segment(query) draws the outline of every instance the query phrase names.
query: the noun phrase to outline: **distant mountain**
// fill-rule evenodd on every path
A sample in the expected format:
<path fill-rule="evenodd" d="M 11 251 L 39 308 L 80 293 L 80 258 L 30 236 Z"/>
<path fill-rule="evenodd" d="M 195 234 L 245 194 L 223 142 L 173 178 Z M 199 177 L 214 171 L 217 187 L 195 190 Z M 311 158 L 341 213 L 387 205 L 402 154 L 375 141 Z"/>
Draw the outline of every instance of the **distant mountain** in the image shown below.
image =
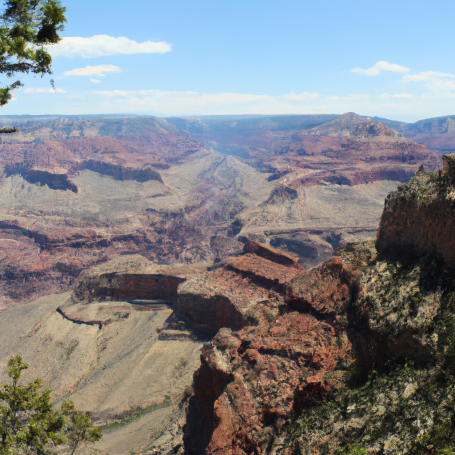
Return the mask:
<path fill-rule="evenodd" d="M 206 116 L 177 118 L 179 117 L 165 118 L 168 122 L 178 127 L 191 133 L 202 134 L 206 132 L 229 132 L 233 134 L 262 130 L 279 131 L 295 131 L 312 128 L 332 120 L 338 117 L 338 115 L 332 114 L 323 114 L 321 115 L 289 115 L 267 116 L 233 116 Z"/>
<path fill-rule="evenodd" d="M 409 123 L 397 121 L 375 116 L 369 118 L 372 118 L 370 119 L 376 122 L 380 122 L 395 130 L 399 132 L 403 132 L 408 124 Z"/>
<path fill-rule="evenodd" d="M 109 118 L 117 118 L 134 117 L 138 115 L 134 114 L 96 114 L 74 115 L 31 115 L 26 114 L 22 115 L 0 115 L 0 125 L 21 124 L 27 122 L 31 122 L 35 123 L 40 122 L 63 119 L 69 119 L 73 120 L 78 119 Z"/>
<path fill-rule="evenodd" d="M 455 133 L 455 115 L 451 116 L 446 116 L 426 119 L 418 121 L 412 124 L 407 124 L 404 131 L 411 132 L 427 133 L 436 134 Z"/>
<path fill-rule="evenodd" d="M 407 124 L 402 132 L 408 139 L 426 146 L 440 156 L 455 152 L 455 116 L 443 116 L 445 117 L 440 117 L 421 120 L 412 124 Z"/>
<path fill-rule="evenodd" d="M 308 131 L 308 134 L 323 136 L 338 136 L 342 137 L 347 136 L 352 136 L 373 137 L 377 136 L 398 137 L 399 133 L 393 129 L 379 122 L 373 121 L 372 119 L 359 116 L 354 113 L 346 113 L 329 122 L 325 123 L 318 127 L 314 127 Z"/>

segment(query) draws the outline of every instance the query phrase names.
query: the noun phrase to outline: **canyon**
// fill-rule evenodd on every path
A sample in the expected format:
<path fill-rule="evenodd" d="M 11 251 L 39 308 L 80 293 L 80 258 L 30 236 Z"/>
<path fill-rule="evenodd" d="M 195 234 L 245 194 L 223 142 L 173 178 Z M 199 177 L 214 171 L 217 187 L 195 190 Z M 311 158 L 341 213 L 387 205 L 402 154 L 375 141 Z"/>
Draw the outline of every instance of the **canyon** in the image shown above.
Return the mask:
<path fill-rule="evenodd" d="M 159 264 L 213 264 L 242 251 L 243 245 L 239 238 L 244 236 L 297 256 L 302 267 L 311 268 L 329 258 L 341 243 L 374 235 L 381 212 L 383 197 L 400 182 L 406 182 L 420 166 L 432 171 L 440 165 L 437 155 L 423 146 L 409 141 L 387 126 L 352 114 L 340 116 L 299 116 L 256 123 L 216 128 L 201 127 L 205 136 L 196 127 L 201 121 L 181 119 L 160 119 L 155 117 L 21 118 L 4 119 L 3 126 L 15 121 L 21 132 L 4 137 L 0 146 L 0 307 L 6 307 L 50 294 L 68 291 L 77 283 L 83 271 L 120 255 L 139 254 Z M 214 144 L 213 134 L 228 137 L 243 149 L 240 155 L 228 153 L 221 140 Z"/>
<path fill-rule="evenodd" d="M 409 125 L 347 113 L 341 116 L 295 116 L 232 118 L 199 118 L 111 117 L 4 119 L 19 125 L 20 133 L 3 138 L 0 148 L 1 185 L 0 190 L 0 363 L 19 353 L 30 366 L 24 379 L 42 378 L 56 404 L 70 397 L 81 410 L 89 411 L 105 435 L 96 448 L 105 454 L 221 454 L 436 453 L 450 446 L 455 408 L 452 397 L 455 385 L 450 364 L 453 359 L 453 256 L 452 221 L 455 168 L 453 158 L 408 139 Z"/>

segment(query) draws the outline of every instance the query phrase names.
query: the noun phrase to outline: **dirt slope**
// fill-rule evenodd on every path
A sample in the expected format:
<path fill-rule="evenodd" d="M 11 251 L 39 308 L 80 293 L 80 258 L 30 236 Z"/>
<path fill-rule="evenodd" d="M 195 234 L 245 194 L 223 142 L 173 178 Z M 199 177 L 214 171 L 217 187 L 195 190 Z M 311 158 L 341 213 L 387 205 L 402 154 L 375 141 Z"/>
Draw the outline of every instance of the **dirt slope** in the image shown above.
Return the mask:
<path fill-rule="evenodd" d="M 57 407 L 63 399 L 71 398 L 81 410 L 91 411 L 97 423 L 101 425 L 120 421 L 119 428 L 107 429 L 106 435 L 97 447 L 104 453 L 123 454 L 143 449 L 153 442 L 170 424 L 164 420 L 169 416 L 181 414 L 178 407 L 187 387 L 191 386 L 193 373 L 199 363 L 199 354 L 202 345 L 187 332 L 174 329 L 173 336 L 165 337 L 159 332 L 172 321 L 173 308 L 162 304 L 147 305 L 132 304 L 127 301 L 96 301 L 89 305 L 74 305 L 70 292 L 41 298 L 28 304 L 15 306 L 0 313 L 0 364 L 5 365 L 10 356 L 20 354 L 30 366 L 23 379 L 30 380 L 41 377 L 45 386 L 53 389 L 52 397 Z M 104 324 L 90 324 L 92 317 L 105 322 Z M 6 380 L 3 366 L 0 381 Z M 131 423 L 123 424 L 126 419 L 132 416 Z"/>

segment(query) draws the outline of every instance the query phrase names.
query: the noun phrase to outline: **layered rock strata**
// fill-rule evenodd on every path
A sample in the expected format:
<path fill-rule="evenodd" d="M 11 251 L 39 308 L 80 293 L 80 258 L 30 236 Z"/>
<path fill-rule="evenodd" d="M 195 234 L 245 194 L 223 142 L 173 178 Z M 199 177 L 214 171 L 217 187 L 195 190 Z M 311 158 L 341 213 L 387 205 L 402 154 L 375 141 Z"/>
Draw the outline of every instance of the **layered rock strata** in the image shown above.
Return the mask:
<path fill-rule="evenodd" d="M 176 299 L 178 286 L 189 278 L 203 271 L 205 266 L 157 266 L 143 256 L 137 255 L 120 256 L 113 260 L 91 269 L 82 275 L 82 280 L 74 289 L 72 297 L 74 302 L 90 302 L 97 299 L 106 299 L 111 301 L 128 300 L 152 300 L 167 301 L 173 304 Z"/>
<path fill-rule="evenodd" d="M 260 293 L 269 290 L 269 298 L 249 304 L 244 327 L 223 327 L 203 350 L 200 367 L 194 377 L 194 394 L 190 401 L 185 437 L 185 454 L 323 454 L 381 453 L 390 454 L 440 453 L 450 447 L 454 440 L 455 407 L 452 396 L 455 391 L 453 364 L 454 340 L 455 283 L 452 272 L 453 234 L 449 229 L 452 209 L 451 157 L 445 157 L 445 168 L 441 175 L 418 172 L 411 182 L 388 199 L 375 245 L 373 241 L 349 244 L 330 260 L 309 272 L 299 271 L 289 280 L 283 279 L 283 288 L 271 287 L 271 281 L 257 279 L 245 266 L 230 268 L 238 273 L 247 273 Z M 411 253 L 403 256 L 393 248 L 404 240 Z M 250 253 L 237 261 L 259 261 Z M 277 266 L 277 278 L 283 271 Z M 218 280 L 218 287 L 226 285 Z"/>
<path fill-rule="evenodd" d="M 315 269 L 309 274 L 290 260 L 288 266 L 282 265 L 284 258 L 276 257 L 277 263 L 250 252 L 227 265 L 230 270 L 207 272 L 198 298 L 196 285 L 198 277 L 180 286 L 176 311 L 191 327 L 198 327 L 199 321 L 193 321 L 199 307 L 202 316 L 214 321 L 208 305 L 216 306 L 216 302 L 207 300 L 205 292 L 216 284 L 217 295 L 231 296 L 232 306 L 224 308 L 225 320 L 217 319 L 213 329 L 224 324 L 210 344 L 204 348 L 201 358 L 202 365 L 195 374 L 194 395 L 190 401 L 185 440 L 185 453 L 262 453 L 269 444 L 272 436 L 272 426 L 282 427 L 289 416 L 320 401 L 331 391 L 342 386 L 343 371 L 333 371 L 342 364 L 350 363 L 352 347 L 344 329 L 347 307 L 351 295 L 349 273 L 344 270 L 342 260 L 338 259 L 321 270 Z M 341 289 L 331 311 L 324 312 L 324 302 L 329 301 L 338 285 Z M 233 310 L 244 319 L 241 324 L 226 318 L 226 313 Z M 328 291 L 315 283 L 330 277 L 332 288 Z M 240 294 L 248 297 L 243 302 L 234 299 L 233 288 Z M 189 303 L 186 293 L 192 283 L 192 299 Z M 313 300 L 308 301 L 306 292 L 311 286 Z M 255 251 L 264 251 L 264 245 L 254 244 Z M 189 307 L 193 312 L 190 318 L 182 312 Z M 334 317 L 335 313 L 341 315 L 338 322 Z"/>
<path fill-rule="evenodd" d="M 281 129 L 272 131 L 267 123 L 257 131 L 248 133 L 242 146 L 248 148 L 244 163 L 239 157 L 227 156 L 210 149 L 164 120 L 151 117 L 121 118 L 39 120 L 21 125 L 21 133 L 4 139 L 0 149 L 0 307 L 29 302 L 41 296 L 68 291 L 82 279 L 82 273 L 92 267 L 121 255 L 139 254 L 158 264 L 216 264 L 241 253 L 243 247 L 238 238 L 242 235 L 299 257 L 299 263 L 306 268 L 314 267 L 331 256 L 338 246 L 352 240 L 374 235 L 382 207 L 381 201 L 396 184 L 382 179 L 395 178 L 405 181 L 422 164 L 432 170 L 437 164 L 437 157 L 424 147 L 408 141 L 376 122 L 348 114 L 322 126 L 323 121 L 333 120 L 334 116 L 316 117 L 302 123 L 295 118 L 277 119 Z M 236 128 L 226 128 L 234 141 Z"/>
<path fill-rule="evenodd" d="M 256 251 L 257 254 L 250 253 L 228 262 L 227 266 L 198 275 L 179 286 L 175 310 L 177 316 L 188 323 L 195 330 L 206 335 L 214 335 L 220 328 L 227 327 L 237 330 L 246 326 L 251 315 L 249 311 L 254 305 L 261 301 L 265 301 L 278 289 L 283 289 L 286 282 L 293 278 L 298 273 L 304 273 L 304 269 L 298 265 L 297 259 L 254 241 L 246 241 L 246 251 Z"/>

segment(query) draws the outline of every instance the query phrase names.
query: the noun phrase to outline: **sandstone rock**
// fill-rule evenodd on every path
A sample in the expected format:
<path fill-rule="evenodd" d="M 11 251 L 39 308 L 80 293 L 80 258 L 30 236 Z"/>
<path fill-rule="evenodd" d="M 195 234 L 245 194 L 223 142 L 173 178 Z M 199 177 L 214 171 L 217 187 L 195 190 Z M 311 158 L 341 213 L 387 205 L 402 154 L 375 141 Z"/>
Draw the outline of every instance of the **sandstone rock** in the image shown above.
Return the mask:
<path fill-rule="evenodd" d="M 289 281 L 299 273 L 305 273 L 304 269 L 297 263 L 298 259 L 249 239 L 244 239 L 245 245 L 245 250 L 250 252 L 231 261 L 226 266 L 198 275 L 179 286 L 175 309 L 177 316 L 187 322 L 193 329 L 213 336 L 220 329 L 224 327 L 237 330 L 247 325 L 250 317 L 250 308 L 259 302 L 268 300 L 275 295 L 275 291 L 283 291 Z"/>
<path fill-rule="evenodd" d="M 320 266 L 312 270 L 307 274 L 302 274 L 297 276 L 290 281 L 287 291 L 286 299 L 291 307 L 297 310 L 314 314 L 321 317 L 333 320 L 337 319 L 340 324 L 347 325 L 346 313 L 352 296 L 350 289 L 352 278 L 351 274 L 345 269 L 345 265 L 340 257 L 334 257 Z"/>
<path fill-rule="evenodd" d="M 104 175 L 109 175 L 118 180 L 134 180 L 140 182 L 145 182 L 151 180 L 155 180 L 161 183 L 163 183 L 161 175 L 149 165 L 144 167 L 138 168 L 123 166 L 102 161 L 92 160 L 88 160 L 79 165 L 80 169 L 88 169 Z"/>
<path fill-rule="evenodd" d="M 247 324 L 247 311 L 256 302 L 268 298 L 268 291 L 252 287 L 246 279 L 231 271 L 222 269 L 211 272 L 207 272 L 191 279 L 179 286 L 177 299 L 174 308 L 178 317 L 184 320 L 195 330 L 212 336 L 221 328 L 226 327 L 238 330 Z"/>
<path fill-rule="evenodd" d="M 339 258 L 307 274 L 303 269 L 298 269 L 289 256 L 283 257 L 255 242 L 246 244 L 270 259 L 250 253 L 236 259 L 229 264 L 231 271 L 221 269 L 196 277 L 180 286 L 176 313 L 194 328 L 217 318 L 218 328 L 224 323 L 226 328 L 221 329 L 204 351 L 201 367 L 195 375 L 195 392 L 190 402 L 185 438 L 185 449 L 189 454 L 204 453 L 262 453 L 270 442 L 270 424 L 282 426 L 288 418 L 305 407 L 317 404 L 332 392 L 343 386 L 342 372 L 335 372 L 337 365 L 349 363 L 351 358 L 351 345 L 341 324 L 331 325 L 339 317 L 345 317 L 346 306 L 350 299 L 350 275 L 344 268 L 343 261 Z M 224 310 L 245 317 L 240 325 L 223 320 L 209 306 L 216 307 L 216 301 L 209 301 L 208 296 L 223 294 L 230 297 L 231 306 L 225 305 Z M 313 316 L 303 304 L 298 311 L 285 302 L 285 290 L 292 287 L 309 301 L 311 295 L 318 311 Z M 330 283 L 328 290 L 314 285 L 317 280 Z M 239 278 L 243 275 L 250 277 L 255 286 Z M 187 294 L 192 290 L 192 305 L 188 300 Z M 248 296 L 245 302 L 239 301 L 241 294 Z M 293 303 L 298 298 L 296 293 L 289 301 Z M 327 320 L 320 320 L 319 315 L 325 315 Z M 342 286 L 339 293 L 335 293 L 338 285 Z M 197 300 L 196 289 L 200 290 L 199 300 Z M 271 260 L 275 253 L 277 262 Z M 183 314 L 189 308 L 190 315 Z M 330 303 L 331 295 L 336 299 Z"/>
<path fill-rule="evenodd" d="M 288 255 L 268 246 L 255 241 L 246 237 L 241 237 L 239 240 L 243 242 L 245 246 L 244 252 L 254 253 L 258 256 L 268 259 L 278 264 L 282 264 L 282 265 L 295 268 L 298 270 L 304 270 L 298 263 L 298 258 Z"/>
<path fill-rule="evenodd" d="M 176 300 L 178 286 L 188 278 L 204 270 L 203 266 L 190 267 L 186 266 L 162 266 L 156 265 L 139 255 L 123 256 L 93 268 L 88 272 L 82 275 L 84 279 L 74 288 L 73 297 L 74 302 L 88 302 L 98 298 L 106 298 L 112 300 L 132 300 L 139 299 L 168 301 L 172 303 Z"/>
<path fill-rule="evenodd" d="M 265 203 L 274 204 L 280 204 L 288 200 L 293 200 L 297 198 L 298 194 L 296 190 L 284 185 L 280 185 L 273 189 L 269 197 Z"/>
<path fill-rule="evenodd" d="M 303 269 L 300 270 L 293 265 L 292 267 L 288 267 L 256 255 L 249 253 L 238 258 L 229 263 L 229 267 L 235 271 L 249 277 L 255 283 L 272 288 L 283 290 L 286 284 L 299 273 L 304 273 Z"/>
<path fill-rule="evenodd" d="M 444 167 L 441 175 L 434 173 L 427 174 L 423 171 L 418 172 L 407 185 L 401 186 L 387 197 L 377 236 L 376 247 L 381 255 L 392 260 L 408 261 L 428 255 L 441 260 L 451 267 L 455 267 L 455 239 L 453 225 L 454 221 L 454 196 L 455 192 L 454 179 L 455 174 L 453 165 L 454 155 L 444 155 Z"/>
<path fill-rule="evenodd" d="M 334 370 L 340 357 L 349 358 L 350 343 L 328 324 L 320 321 L 310 315 L 290 311 L 280 315 L 274 304 L 258 303 L 252 310 L 258 320 L 258 325 L 246 327 L 236 333 L 220 332 L 206 349 L 202 365 L 195 376 L 195 394 L 190 403 L 185 442 L 185 447 L 189 454 L 198 453 L 262 453 L 270 442 L 267 428 L 273 424 L 282 425 L 287 418 L 312 402 L 316 403 L 341 384 L 325 379 L 325 372 Z M 222 376 L 224 380 L 216 390 L 206 387 Z M 201 421 L 199 415 L 204 415 L 204 426 Z"/>

